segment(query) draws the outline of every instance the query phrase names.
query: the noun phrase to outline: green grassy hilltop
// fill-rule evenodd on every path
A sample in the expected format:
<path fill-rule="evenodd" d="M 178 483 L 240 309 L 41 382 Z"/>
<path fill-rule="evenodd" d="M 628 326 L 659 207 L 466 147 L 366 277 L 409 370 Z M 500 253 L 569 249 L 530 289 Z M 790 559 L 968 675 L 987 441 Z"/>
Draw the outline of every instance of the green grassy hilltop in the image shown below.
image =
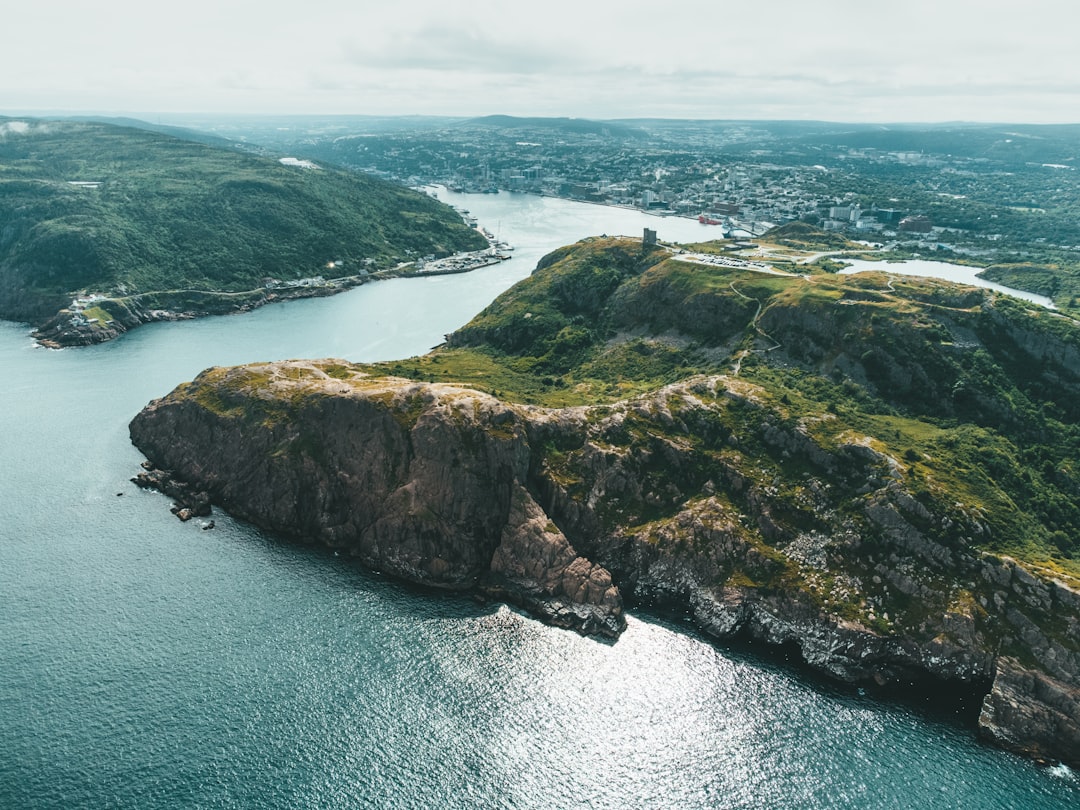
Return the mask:
<path fill-rule="evenodd" d="M 1028 755 L 1078 764 L 1080 701 L 1080 326 L 1067 316 L 984 289 L 890 274 L 783 273 L 714 252 L 691 254 L 626 239 L 597 238 L 555 251 L 432 354 L 403 361 L 365 366 L 328 359 L 209 369 L 148 406 L 132 423 L 133 438 L 158 471 L 150 486 L 177 481 L 260 525 L 354 553 L 383 570 L 382 554 L 410 560 L 402 575 L 427 582 L 459 559 L 480 560 L 476 581 L 489 583 L 492 571 L 524 576 L 507 593 L 525 603 L 561 577 L 544 562 L 560 558 L 539 539 L 562 538 L 583 558 L 602 567 L 593 588 L 573 590 L 591 606 L 610 583 L 635 600 L 687 612 L 707 634 L 796 645 L 806 663 L 845 681 L 907 690 L 921 682 L 951 683 L 984 700 L 978 726 L 988 739 Z M 497 506 L 484 531 L 470 509 L 477 504 Z M 505 492 L 512 479 L 528 506 L 517 508 Z M 462 553 L 443 548 L 467 535 L 477 541 Z M 512 555 L 503 544 L 532 537 Z M 509 458 L 514 472 L 493 472 Z"/>
<path fill-rule="evenodd" d="M 446 347 L 427 356 L 378 367 L 381 372 L 428 380 L 465 382 L 508 400 L 554 406 L 609 403 L 699 374 L 725 374 L 752 386 L 761 408 L 731 418 L 797 426 L 828 447 L 856 434 L 897 464 L 906 484 L 928 503 L 958 504 L 978 515 L 990 531 L 975 542 L 984 548 L 1080 575 L 1080 328 L 1073 320 L 1034 305 L 981 289 L 910 277 L 881 274 L 795 276 L 770 274 L 683 261 L 662 248 L 645 249 L 630 240 L 592 239 L 549 254 L 530 278 L 511 289 L 450 338 Z M 781 451 L 762 445 L 756 451 L 767 475 L 796 490 L 805 470 L 784 462 Z"/>
<path fill-rule="evenodd" d="M 449 208 L 421 194 L 372 177 L 325 167 L 310 168 L 152 132 L 101 123 L 0 119 L 0 317 L 40 323 L 84 291 L 118 299 L 155 292 L 154 308 L 186 307 L 188 291 L 237 293 L 262 287 L 267 278 L 284 281 L 316 277 L 345 277 L 388 267 L 417 256 L 483 248 L 487 243 Z"/>

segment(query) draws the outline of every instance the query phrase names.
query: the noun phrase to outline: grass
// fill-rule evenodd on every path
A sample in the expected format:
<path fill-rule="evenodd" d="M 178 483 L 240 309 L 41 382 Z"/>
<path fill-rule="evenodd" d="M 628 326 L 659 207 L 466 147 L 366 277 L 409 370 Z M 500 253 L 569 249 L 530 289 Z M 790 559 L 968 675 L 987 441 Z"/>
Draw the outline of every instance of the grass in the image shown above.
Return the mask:
<path fill-rule="evenodd" d="M 91 321 L 96 320 L 104 327 L 113 320 L 113 316 L 100 306 L 91 306 L 82 310 L 82 316 Z"/>
<path fill-rule="evenodd" d="M 235 292 L 259 289 L 267 276 L 281 280 L 356 274 L 359 270 L 391 267 L 414 256 L 483 248 L 487 242 L 452 210 L 425 195 L 372 177 L 333 169 L 307 170 L 284 166 L 275 159 L 108 124 L 51 121 L 31 122 L 26 134 L 0 137 L 0 221 L 7 223 L 0 255 L 0 282 L 35 290 L 35 295 L 0 301 L 0 317 L 38 321 L 57 298 L 85 290 L 121 297 L 145 292 L 188 290 Z M 97 189 L 73 187 L 69 181 L 99 181 Z M 329 271 L 326 264 L 339 261 L 342 265 Z"/>
<path fill-rule="evenodd" d="M 759 508 L 745 500 L 749 491 L 769 492 L 770 516 L 782 535 L 827 530 L 838 519 L 854 521 L 872 549 L 881 531 L 866 521 L 860 486 L 872 492 L 894 479 L 911 497 L 948 522 L 919 524 L 918 528 L 943 548 L 1004 554 L 1064 575 L 1080 576 L 1080 471 L 1073 470 L 1080 448 L 1080 373 L 1068 359 L 1080 342 L 1077 325 L 983 291 L 913 278 L 817 276 L 810 280 L 687 263 L 642 250 L 636 241 L 594 239 L 554 252 L 531 277 L 510 289 L 440 349 L 422 357 L 380 364 L 322 363 L 319 373 L 363 387 L 366 374 L 465 385 L 511 402 L 557 407 L 597 405 L 587 422 L 595 446 L 648 461 L 629 471 L 650 495 L 608 495 L 600 511 L 608 528 L 667 520 L 714 477 L 743 482 L 731 511 L 749 515 Z M 573 446 L 543 448 L 546 476 L 582 498 L 594 473 Z M 669 397 L 657 415 L 643 416 L 619 402 L 698 375 L 722 375 L 715 396 L 699 385 L 693 398 Z M 796 571 L 753 524 L 743 527 L 759 555 L 786 577 Z M 822 508 L 810 483 L 839 492 Z M 872 570 L 854 553 L 847 565 L 862 575 Z M 417 416 L 395 400 L 406 428 Z M 738 378 L 733 377 L 735 352 L 745 352 Z M 1046 362 L 1030 361 L 1031 346 L 1045 353 Z M 673 451 L 682 460 L 674 467 L 661 461 Z"/>

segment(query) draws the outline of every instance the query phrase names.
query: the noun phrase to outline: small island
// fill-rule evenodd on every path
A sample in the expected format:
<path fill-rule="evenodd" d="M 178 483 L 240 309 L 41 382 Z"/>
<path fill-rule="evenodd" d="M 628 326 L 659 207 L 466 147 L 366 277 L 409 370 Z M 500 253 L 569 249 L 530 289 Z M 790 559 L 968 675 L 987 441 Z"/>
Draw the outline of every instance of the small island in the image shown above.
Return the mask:
<path fill-rule="evenodd" d="M 505 598 L 560 626 L 616 637 L 623 626 L 623 600 L 684 613 L 714 638 L 746 637 L 797 649 L 808 665 L 839 680 L 894 694 L 947 687 L 984 699 L 978 725 L 985 739 L 1030 757 L 1080 765 L 1080 469 L 1080 325 L 1058 313 L 983 289 L 883 273 L 842 276 L 820 271 L 787 274 L 707 262 L 639 240 L 595 238 L 557 250 L 437 350 L 423 357 L 375 366 L 320 359 L 210 369 L 149 405 L 131 422 L 131 437 L 148 460 L 140 480 L 182 499 L 187 493 L 264 527 L 352 554 L 370 566 L 417 583 Z"/>

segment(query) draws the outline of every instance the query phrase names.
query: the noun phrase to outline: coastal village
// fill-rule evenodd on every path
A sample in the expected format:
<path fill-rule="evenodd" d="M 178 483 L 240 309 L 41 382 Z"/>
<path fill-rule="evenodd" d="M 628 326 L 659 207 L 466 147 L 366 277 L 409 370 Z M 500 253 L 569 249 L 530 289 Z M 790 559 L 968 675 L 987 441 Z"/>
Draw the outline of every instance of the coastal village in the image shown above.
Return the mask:
<path fill-rule="evenodd" d="M 716 227 L 718 237 L 756 237 L 773 227 L 796 219 L 859 239 L 923 251 L 982 257 L 993 253 L 1003 235 L 992 230 L 959 227 L 939 210 L 940 205 L 966 206 L 967 194 L 941 191 L 933 207 L 875 192 L 858 178 L 863 174 L 888 178 L 910 172 L 932 178 L 930 186 L 960 191 L 976 174 L 988 171 L 987 159 L 902 149 L 804 147 L 799 151 L 776 144 L 749 125 L 718 132 L 643 133 L 612 122 L 579 122 L 578 130 L 556 130 L 550 125 L 524 121 L 497 127 L 479 123 L 441 132 L 365 138 L 359 153 L 333 153 L 333 159 L 419 189 L 436 183 L 460 193 L 524 192 L 645 211 L 655 215 L 688 217 Z"/>
<path fill-rule="evenodd" d="M 480 232 L 487 239 L 489 247 L 476 251 L 459 253 L 443 258 L 437 258 L 433 255 L 427 255 L 411 263 L 410 275 L 442 275 L 466 272 L 499 263 L 511 258 L 510 253 L 515 249 L 506 242 L 499 239 L 486 228 L 480 225 L 467 209 L 454 208 L 469 226 Z"/>
<path fill-rule="evenodd" d="M 463 220 L 487 239 L 488 247 L 477 251 L 459 252 L 443 258 L 430 254 L 414 260 L 400 262 L 394 267 L 382 270 L 375 270 L 371 259 L 362 260 L 365 266 L 352 273 L 347 272 L 346 263 L 339 259 L 326 262 L 326 274 L 293 279 L 264 278 L 261 286 L 269 295 L 288 294 L 292 297 L 323 294 L 356 286 L 370 279 L 397 275 L 414 276 L 433 276 L 463 273 L 500 263 L 511 258 L 513 246 L 497 238 L 465 210 L 457 210 Z M 74 297 L 63 313 L 64 328 L 76 333 L 100 327 L 112 327 L 116 322 L 102 305 L 116 297 L 99 292 L 85 291 Z M 165 310 L 150 309 L 145 315 L 152 320 L 170 320 L 180 318 L 185 315 Z"/>

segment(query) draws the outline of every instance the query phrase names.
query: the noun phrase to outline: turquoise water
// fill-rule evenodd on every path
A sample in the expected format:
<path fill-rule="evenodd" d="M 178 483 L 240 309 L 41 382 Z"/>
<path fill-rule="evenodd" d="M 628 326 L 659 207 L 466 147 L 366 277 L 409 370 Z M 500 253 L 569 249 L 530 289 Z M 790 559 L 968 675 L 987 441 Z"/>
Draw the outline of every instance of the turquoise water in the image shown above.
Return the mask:
<path fill-rule="evenodd" d="M 56 352 L 33 348 L 25 327 L 0 326 L 0 808 L 88 807 L 329 808 L 1080 807 L 1080 783 L 1067 769 L 1048 770 L 979 744 L 969 723 L 839 689 L 750 653 L 709 644 L 681 624 L 635 613 L 618 643 L 604 644 L 542 625 L 503 606 L 420 592 L 365 572 L 329 553 L 285 544 L 217 512 L 213 532 L 171 517 L 166 499 L 128 483 L 142 459 L 127 438 L 127 422 L 144 404 L 207 366 L 286 357 L 337 356 L 355 360 L 389 359 L 425 351 L 531 269 L 540 253 L 589 233 L 639 233 L 644 224 L 659 229 L 661 238 L 690 239 L 705 226 L 555 200 L 494 195 L 465 198 L 465 206 L 518 248 L 515 260 L 466 275 L 375 283 L 336 297 L 273 306 L 242 315 L 144 327 L 108 345 Z"/>

